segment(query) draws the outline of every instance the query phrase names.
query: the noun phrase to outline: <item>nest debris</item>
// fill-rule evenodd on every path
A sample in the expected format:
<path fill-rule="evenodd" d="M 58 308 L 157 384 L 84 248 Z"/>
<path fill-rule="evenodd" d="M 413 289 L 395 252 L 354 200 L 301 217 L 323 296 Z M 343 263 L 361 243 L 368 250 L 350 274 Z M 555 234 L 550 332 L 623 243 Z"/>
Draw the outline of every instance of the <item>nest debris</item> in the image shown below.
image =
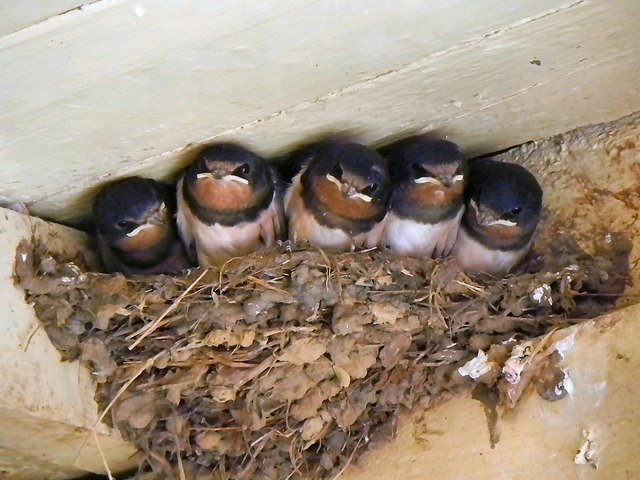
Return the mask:
<path fill-rule="evenodd" d="M 287 244 L 228 262 L 223 268 L 195 269 L 180 277 L 154 276 L 133 278 L 87 271 L 76 259 L 62 258 L 34 239 L 17 250 L 16 275 L 51 340 L 66 360 L 78 359 L 90 368 L 97 383 L 96 398 L 107 420 L 141 449 L 138 478 L 232 478 L 236 479 L 331 478 L 372 445 L 391 436 L 397 415 L 416 406 L 426 407 L 466 388 L 489 404 L 513 406 L 527 384 L 532 382 L 545 398 L 556 400 L 562 379 L 554 365 L 554 354 L 539 341 L 526 341 L 609 310 L 629 279 L 619 255 L 627 246 L 589 257 L 568 239 L 561 239 L 543 256 L 532 256 L 522 272 L 503 279 L 473 278 L 460 271 L 454 263 L 390 257 L 376 251 L 333 254 L 314 249 L 291 251 Z M 460 374 L 486 353 L 488 367 L 471 376 Z"/>

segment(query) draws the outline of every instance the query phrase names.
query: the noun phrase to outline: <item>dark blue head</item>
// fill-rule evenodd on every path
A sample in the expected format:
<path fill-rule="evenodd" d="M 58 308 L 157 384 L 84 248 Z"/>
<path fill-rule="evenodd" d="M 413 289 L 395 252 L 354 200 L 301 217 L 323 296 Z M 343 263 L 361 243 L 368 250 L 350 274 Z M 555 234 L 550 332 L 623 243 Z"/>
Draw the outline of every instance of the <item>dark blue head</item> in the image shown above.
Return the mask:
<path fill-rule="evenodd" d="M 381 149 L 381 153 L 388 158 L 393 187 L 390 209 L 398 216 L 428 223 L 436 223 L 458 214 L 463 204 L 463 192 L 466 182 L 467 168 L 465 158 L 456 144 L 445 140 L 430 139 L 425 136 L 414 136 L 402 140 Z"/>
<path fill-rule="evenodd" d="M 467 200 L 474 200 L 477 205 L 491 209 L 496 218 L 516 222 L 520 224 L 537 223 L 540 214 L 542 201 L 542 190 L 536 178 L 522 166 L 515 164 L 486 159 L 478 159 L 470 163 L 470 179 L 466 194 Z"/>
<path fill-rule="evenodd" d="M 267 161 L 242 146 L 231 143 L 217 143 L 204 148 L 198 155 L 193 164 L 189 166 L 184 175 L 183 192 L 184 199 L 191 210 L 200 220 L 208 224 L 218 223 L 227 226 L 241 222 L 254 220 L 271 203 L 275 189 L 275 180 L 270 166 Z"/>
<path fill-rule="evenodd" d="M 411 183 L 420 178 L 433 178 L 446 187 L 450 187 L 456 178 L 462 181 L 466 171 L 466 164 L 463 154 L 455 143 L 445 140 L 431 139 L 424 136 L 414 136 L 402 140 L 381 149 L 381 153 L 388 159 L 393 183 Z"/>
<path fill-rule="evenodd" d="M 340 186 L 346 198 L 354 198 L 353 194 L 360 194 L 366 197 L 370 197 L 373 204 L 386 203 L 390 192 L 390 183 L 387 162 L 374 151 L 358 143 L 341 141 L 324 141 L 312 147 L 307 169 L 309 177 L 324 177 Z"/>
<path fill-rule="evenodd" d="M 540 219 L 542 200 L 542 190 L 536 178 L 522 166 L 510 163 L 500 162 L 490 159 L 480 159 L 469 162 L 469 180 L 465 194 L 466 209 L 464 219 L 465 223 L 473 230 L 488 237 L 502 237 L 503 243 L 518 245 L 529 240 Z"/>
<path fill-rule="evenodd" d="M 233 143 L 221 142 L 205 147 L 198 155 L 194 163 L 187 168 L 186 179 L 189 185 L 195 184 L 198 179 L 207 177 L 222 182 L 233 182 L 247 185 L 252 188 L 259 188 L 263 185 L 270 189 L 272 181 L 269 167 L 266 161 L 246 148 Z"/>
<path fill-rule="evenodd" d="M 129 235 L 142 225 L 148 224 L 159 225 L 171 222 L 171 212 L 173 201 L 169 187 L 153 180 L 139 177 L 131 177 L 116 181 L 105 186 L 94 199 L 93 216 L 97 232 L 111 244 Z"/>

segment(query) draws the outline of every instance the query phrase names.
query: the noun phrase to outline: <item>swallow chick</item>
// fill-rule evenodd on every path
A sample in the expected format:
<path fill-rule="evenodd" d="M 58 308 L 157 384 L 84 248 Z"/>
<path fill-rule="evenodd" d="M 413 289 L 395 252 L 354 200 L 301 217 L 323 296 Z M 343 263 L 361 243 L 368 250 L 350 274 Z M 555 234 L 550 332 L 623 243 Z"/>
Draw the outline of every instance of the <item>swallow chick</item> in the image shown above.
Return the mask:
<path fill-rule="evenodd" d="M 358 143 L 336 140 L 326 140 L 308 146 L 301 151 L 299 159 L 302 169 L 295 177 L 285 196 L 285 210 L 288 220 L 289 239 L 294 243 L 306 241 L 321 248 L 339 251 L 350 251 L 360 248 L 377 246 L 380 234 L 380 222 L 386 213 L 390 191 L 389 174 L 386 161 L 375 152 Z"/>
<path fill-rule="evenodd" d="M 383 221 L 383 230 L 379 249 L 393 254 L 420 258 L 431 257 L 438 258 L 449 254 L 455 242 L 461 218 L 464 210 L 463 193 L 466 180 L 466 162 L 457 145 L 449 141 L 428 139 L 422 136 L 415 136 L 388 146 L 382 152 L 389 162 L 393 188 L 389 210 Z"/>
<path fill-rule="evenodd" d="M 180 234 L 192 257 L 197 259 L 200 266 L 221 265 L 231 258 L 247 254 L 276 243 L 282 235 L 284 223 L 281 196 L 278 191 L 275 173 L 266 161 L 243 147 L 230 143 L 218 143 L 210 146 L 201 151 L 193 164 L 189 166 L 178 183 L 177 190 L 178 209 L 177 222 Z"/>
<path fill-rule="evenodd" d="M 151 179 L 131 177 L 116 181 L 104 187 L 95 198 L 93 206 L 93 218 L 96 229 L 99 252 L 105 268 L 108 272 L 121 272 L 127 275 L 142 274 L 170 274 L 175 275 L 192 266 L 185 249 L 178 236 L 173 220 L 175 197 L 174 189 Z"/>
<path fill-rule="evenodd" d="M 466 209 L 463 216 L 457 240 L 452 253 L 465 271 L 482 272 L 497 276 L 506 274 L 524 257 L 532 243 L 532 236 L 540 218 L 542 199 L 542 190 L 536 178 L 522 166 L 516 164 L 500 162 L 490 159 L 478 159 L 470 163 L 469 181 L 465 194 Z"/>

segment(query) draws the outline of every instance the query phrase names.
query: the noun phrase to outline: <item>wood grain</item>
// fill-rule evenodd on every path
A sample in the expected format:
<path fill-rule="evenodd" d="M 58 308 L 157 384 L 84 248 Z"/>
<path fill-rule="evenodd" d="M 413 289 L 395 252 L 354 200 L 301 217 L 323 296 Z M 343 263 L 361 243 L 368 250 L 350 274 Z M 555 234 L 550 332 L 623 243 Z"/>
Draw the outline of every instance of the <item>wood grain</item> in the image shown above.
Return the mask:
<path fill-rule="evenodd" d="M 94 7 L 60 22 L 58 28 L 25 30 L 0 38 L 0 62 L 6 66 L 0 76 L 0 134 L 2 141 L 0 164 L 7 180 L 0 190 L 0 201 L 24 201 L 39 216 L 67 221 L 86 216 L 97 185 L 124 175 L 141 174 L 167 178 L 192 158 L 192 147 L 217 138 L 237 139 L 265 155 L 280 153 L 316 135 L 336 130 L 350 132 L 364 142 L 377 144 L 420 129 L 433 130 L 460 143 L 468 154 L 484 153 L 567 130 L 578 125 L 611 120 L 640 109 L 638 2 L 543 1 L 515 3 L 497 0 L 479 3 L 468 0 L 420 2 L 406 0 L 392 7 L 360 1 L 339 5 L 326 0 L 300 2 L 295 5 L 278 2 L 167 2 L 102 0 Z"/>

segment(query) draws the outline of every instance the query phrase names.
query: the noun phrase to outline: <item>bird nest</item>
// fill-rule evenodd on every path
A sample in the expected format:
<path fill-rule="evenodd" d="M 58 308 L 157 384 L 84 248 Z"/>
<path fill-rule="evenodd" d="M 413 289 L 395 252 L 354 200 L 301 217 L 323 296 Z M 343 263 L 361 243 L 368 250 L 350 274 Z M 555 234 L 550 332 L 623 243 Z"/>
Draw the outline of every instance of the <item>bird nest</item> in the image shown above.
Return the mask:
<path fill-rule="evenodd" d="M 17 254 L 16 274 L 53 344 L 66 360 L 78 359 L 91 370 L 96 381 L 96 398 L 105 421 L 114 425 L 141 450 L 139 478 L 232 478 L 236 479 L 323 478 L 333 477 L 369 447 L 392 435 L 397 414 L 417 406 L 424 408 L 471 387 L 480 397 L 498 399 L 498 405 L 512 406 L 527 384 L 535 384 L 540 394 L 551 400 L 562 397 L 561 372 L 554 370 L 554 352 L 538 336 L 609 310 L 628 280 L 624 255 L 628 253 L 627 243 L 610 242 L 596 255 L 587 255 L 568 239 L 556 239 L 543 256 L 532 254 L 521 272 L 502 279 L 467 276 L 453 262 L 396 258 L 374 251 L 333 254 L 316 249 L 291 250 L 288 244 L 227 262 L 222 268 L 195 269 L 182 276 L 128 277 L 87 271 L 77 259 L 61 258 L 41 243 L 22 244 Z M 474 366 L 486 353 L 490 367 L 474 372 Z"/>

